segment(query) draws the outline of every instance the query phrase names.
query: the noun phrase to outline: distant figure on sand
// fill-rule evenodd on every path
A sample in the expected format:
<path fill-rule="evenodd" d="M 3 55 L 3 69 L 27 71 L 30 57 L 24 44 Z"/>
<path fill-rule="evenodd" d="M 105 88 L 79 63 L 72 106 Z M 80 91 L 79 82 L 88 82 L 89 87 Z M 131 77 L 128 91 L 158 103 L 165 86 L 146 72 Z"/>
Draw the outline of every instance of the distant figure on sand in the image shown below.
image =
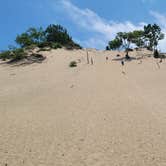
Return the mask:
<path fill-rule="evenodd" d="M 124 61 L 122 59 L 121 64 L 123 67 L 124 65 Z"/>
<path fill-rule="evenodd" d="M 106 57 L 106 61 L 108 61 L 108 57 Z"/>
<path fill-rule="evenodd" d="M 123 70 L 124 68 L 123 69 L 124 63 L 123 59 L 121 62 L 122 68 L 122 74 L 126 75 L 125 71 Z"/>

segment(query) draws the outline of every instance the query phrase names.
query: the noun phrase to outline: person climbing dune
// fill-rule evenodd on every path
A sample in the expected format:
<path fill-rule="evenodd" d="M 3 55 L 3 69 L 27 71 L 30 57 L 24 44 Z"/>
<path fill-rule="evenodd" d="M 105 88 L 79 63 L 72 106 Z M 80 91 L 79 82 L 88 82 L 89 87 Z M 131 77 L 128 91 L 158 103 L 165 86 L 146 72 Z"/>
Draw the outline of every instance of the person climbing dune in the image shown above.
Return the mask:
<path fill-rule="evenodd" d="M 121 64 L 123 67 L 124 65 L 124 61 L 122 59 Z"/>

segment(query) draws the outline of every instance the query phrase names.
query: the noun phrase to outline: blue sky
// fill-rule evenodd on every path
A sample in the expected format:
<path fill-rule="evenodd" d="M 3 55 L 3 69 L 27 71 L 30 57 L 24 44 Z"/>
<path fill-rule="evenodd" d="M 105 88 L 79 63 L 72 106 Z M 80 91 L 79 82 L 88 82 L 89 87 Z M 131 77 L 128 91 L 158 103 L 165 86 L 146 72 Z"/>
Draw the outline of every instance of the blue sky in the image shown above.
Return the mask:
<path fill-rule="evenodd" d="M 118 31 L 130 31 L 143 28 L 144 25 L 150 23 L 155 23 L 159 24 L 162 28 L 163 31 L 166 35 L 166 10 L 165 12 L 166 1 L 162 0 L 104 0 L 100 1 L 94 0 L 27 0 L 29 1 L 21 0 L 2 0 L 0 7 L 0 19 L 1 23 L 0 30 L 0 50 L 7 49 L 9 45 L 13 45 L 15 44 L 14 40 L 17 34 L 19 34 L 25 31 L 30 27 L 45 27 L 50 24 L 60 24 L 67 28 L 73 39 L 83 46 L 86 47 L 92 47 L 100 49 L 104 49 L 108 41 L 112 39 Z M 160 43 L 160 50 L 166 51 L 165 47 L 166 43 L 166 39 Z"/>

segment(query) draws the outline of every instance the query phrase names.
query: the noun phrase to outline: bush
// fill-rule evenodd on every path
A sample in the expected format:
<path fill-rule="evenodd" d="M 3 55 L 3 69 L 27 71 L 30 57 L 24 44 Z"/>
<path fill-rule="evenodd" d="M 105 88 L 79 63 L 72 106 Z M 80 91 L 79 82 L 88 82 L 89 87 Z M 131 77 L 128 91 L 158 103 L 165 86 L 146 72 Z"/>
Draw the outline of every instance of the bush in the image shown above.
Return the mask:
<path fill-rule="evenodd" d="M 25 49 L 28 50 L 32 50 L 36 48 L 36 45 L 34 44 L 28 46 L 26 46 Z"/>
<path fill-rule="evenodd" d="M 68 49 L 82 49 L 82 47 L 78 44 L 73 41 L 71 36 L 70 36 L 65 28 L 60 25 L 50 25 L 46 28 L 45 33 L 45 40 L 50 43 L 55 43 L 56 43 L 55 45 L 53 44 L 53 49 L 62 48 L 62 46 L 66 47 Z"/>
<path fill-rule="evenodd" d="M 14 50 L 11 52 L 12 57 L 11 55 L 11 61 L 16 61 L 21 60 L 26 57 L 27 53 L 25 53 L 24 49 L 20 48 L 18 48 Z"/>
<path fill-rule="evenodd" d="M 71 40 L 72 42 L 72 39 L 69 35 L 66 29 L 60 25 L 56 25 L 52 24 L 54 25 L 49 25 L 46 29 L 45 31 L 46 39 L 47 42 L 55 43 L 59 43 L 63 45 L 68 44 Z"/>
<path fill-rule="evenodd" d="M 50 45 L 50 42 L 41 42 L 42 43 L 38 43 L 37 47 L 38 45 L 39 48 L 50 47 L 51 43 Z"/>
<path fill-rule="evenodd" d="M 39 42 L 38 47 L 44 50 L 46 48 L 44 47 L 49 47 L 53 49 L 63 48 L 61 47 L 63 46 L 59 43 L 47 42 L 42 42 L 44 43 L 40 43 Z"/>
<path fill-rule="evenodd" d="M 41 43 L 45 41 L 45 35 L 43 29 L 41 28 L 35 29 L 37 28 L 29 28 L 27 31 L 19 35 L 17 35 L 16 40 L 15 40 L 17 44 L 19 44 L 23 49 L 23 47 L 27 47 L 33 45 L 38 45 L 38 43 Z"/>
<path fill-rule="evenodd" d="M 8 51 L 10 50 L 6 51 L 5 51 L 1 53 L 0 54 L 0 59 L 5 60 L 3 61 L 8 60 L 6 59 L 13 61 L 11 62 L 15 61 L 20 60 L 26 57 L 27 54 L 26 53 L 24 50 L 25 49 L 19 48 L 15 48 L 15 49 Z"/>
<path fill-rule="evenodd" d="M 62 48 L 62 45 L 58 43 L 52 43 L 51 46 L 52 49 L 55 49 Z"/>
<path fill-rule="evenodd" d="M 0 59 L 2 59 L 4 61 L 11 58 L 11 51 L 5 51 L 1 53 L 0 54 Z"/>
<path fill-rule="evenodd" d="M 77 67 L 77 62 L 76 61 L 72 61 L 71 63 L 70 61 L 69 67 Z"/>

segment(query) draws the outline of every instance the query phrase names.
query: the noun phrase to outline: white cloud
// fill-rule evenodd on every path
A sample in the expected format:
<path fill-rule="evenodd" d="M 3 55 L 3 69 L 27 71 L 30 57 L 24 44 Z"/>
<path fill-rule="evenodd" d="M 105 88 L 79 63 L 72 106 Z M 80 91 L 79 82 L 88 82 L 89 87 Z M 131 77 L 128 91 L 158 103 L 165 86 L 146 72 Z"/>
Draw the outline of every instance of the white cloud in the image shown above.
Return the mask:
<path fill-rule="evenodd" d="M 80 41 L 79 43 L 86 47 L 90 47 L 95 48 L 104 49 L 108 42 L 114 38 L 117 32 L 126 32 L 135 30 L 139 29 L 143 29 L 144 25 L 148 24 L 147 23 L 141 22 L 137 24 L 133 24 L 133 23 L 129 21 L 123 22 L 118 22 L 107 20 L 99 16 L 98 14 L 91 10 L 87 8 L 86 9 L 82 9 L 71 3 L 71 1 L 67 0 L 60 0 L 60 4 L 62 9 L 66 14 L 73 22 L 76 25 L 92 34 L 92 36 L 85 41 Z M 166 16 L 162 15 L 159 13 L 152 11 L 150 13 L 155 19 L 156 23 L 157 23 L 162 27 L 162 31 L 166 34 L 166 26 L 165 24 L 166 20 Z M 166 46 L 166 37 L 165 40 L 161 41 L 159 47 L 162 51 L 166 51 L 165 44 Z M 155 0 L 143 0 L 144 2 L 147 1 L 151 2 Z"/>
<path fill-rule="evenodd" d="M 61 4 L 63 8 L 63 9 L 76 25 L 87 30 L 87 31 L 96 33 L 96 35 L 91 37 L 91 38 L 81 42 L 82 43 L 87 47 L 91 47 L 104 48 L 109 40 L 113 39 L 115 36 L 117 32 L 124 31 L 132 31 L 136 29 L 142 29 L 144 24 L 145 23 L 140 23 L 137 25 L 135 25 L 128 21 L 124 22 L 125 23 L 113 22 L 113 20 L 110 24 L 110 21 L 106 20 L 98 15 L 96 13 L 89 9 L 81 9 L 71 3 L 70 1 L 66 0 L 61 0 Z"/>

